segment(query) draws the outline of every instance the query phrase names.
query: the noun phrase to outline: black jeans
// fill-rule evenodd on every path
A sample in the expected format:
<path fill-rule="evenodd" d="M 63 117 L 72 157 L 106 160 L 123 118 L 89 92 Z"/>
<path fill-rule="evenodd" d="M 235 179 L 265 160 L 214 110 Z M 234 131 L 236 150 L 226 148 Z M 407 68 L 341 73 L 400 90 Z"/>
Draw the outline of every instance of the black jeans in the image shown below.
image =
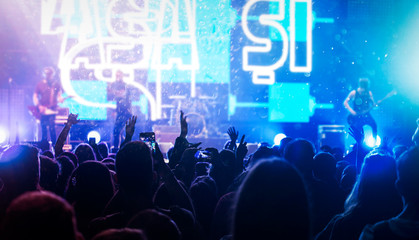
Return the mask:
<path fill-rule="evenodd" d="M 42 135 L 41 139 L 44 140 L 48 140 L 47 129 L 48 127 L 52 144 L 53 145 L 55 145 L 56 141 L 56 140 L 55 119 L 56 115 L 42 115 L 40 121 L 42 133 Z"/>
<path fill-rule="evenodd" d="M 368 113 L 366 114 L 357 116 L 353 116 L 352 122 L 350 123 L 351 127 L 355 127 L 357 129 L 361 129 L 366 125 L 370 126 L 372 129 L 373 137 L 376 138 L 377 136 L 377 125 L 375 121 L 372 117 L 370 113 Z"/>

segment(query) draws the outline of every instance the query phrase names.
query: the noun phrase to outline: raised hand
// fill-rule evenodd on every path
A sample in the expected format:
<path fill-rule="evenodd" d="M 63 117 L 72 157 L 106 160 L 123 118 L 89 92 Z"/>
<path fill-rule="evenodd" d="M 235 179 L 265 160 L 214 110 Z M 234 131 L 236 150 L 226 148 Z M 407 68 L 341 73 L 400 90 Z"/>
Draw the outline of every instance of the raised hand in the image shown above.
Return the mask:
<path fill-rule="evenodd" d="M 238 147 L 236 152 L 236 156 L 239 158 L 245 159 L 244 158 L 246 155 L 248 151 L 247 144 L 247 142 L 244 142 L 245 136 L 244 134 L 241 139 Z"/>
<path fill-rule="evenodd" d="M 180 114 L 180 118 L 181 130 L 180 137 L 182 137 L 186 138 L 188 131 L 188 124 L 186 120 L 186 118 L 188 117 L 184 116 L 184 112 L 181 109 Z"/>
<path fill-rule="evenodd" d="M 238 138 L 239 132 L 235 130 L 235 128 L 234 127 L 230 127 L 227 131 L 228 136 L 229 135 L 231 142 L 230 140 L 230 144 L 228 148 L 231 150 L 234 150 L 236 147 L 236 142 Z"/>
<path fill-rule="evenodd" d="M 127 120 L 126 125 L 126 129 L 125 127 L 126 133 L 126 138 L 132 139 L 133 133 L 134 135 L 136 120 L 137 120 L 137 116 L 133 115 L 135 116 L 133 116 Z"/>
<path fill-rule="evenodd" d="M 66 139 L 68 135 L 72 125 L 77 124 L 80 120 L 76 119 L 78 118 L 78 114 L 72 114 L 70 113 L 68 117 L 67 122 L 59 135 L 54 147 L 54 149 L 56 156 L 59 156 L 63 151 L 63 147 Z"/>
<path fill-rule="evenodd" d="M 241 173 L 243 170 L 243 161 L 247 153 L 248 153 L 247 142 L 244 141 L 245 137 L 245 135 L 243 135 L 241 139 L 238 147 L 236 151 L 236 159 L 235 170 L 237 175 Z"/>
<path fill-rule="evenodd" d="M 77 124 L 77 123 L 81 120 L 77 119 L 78 118 L 78 114 L 74 114 L 70 113 L 67 120 L 67 125 L 70 126 Z"/>
<path fill-rule="evenodd" d="M 125 136 L 126 134 L 124 141 L 120 144 L 119 148 L 121 148 L 127 143 L 131 141 L 135 130 L 135 126 L 137 118 L 138 117 L 134 115 L 126 121 L 125 132 Z"/>

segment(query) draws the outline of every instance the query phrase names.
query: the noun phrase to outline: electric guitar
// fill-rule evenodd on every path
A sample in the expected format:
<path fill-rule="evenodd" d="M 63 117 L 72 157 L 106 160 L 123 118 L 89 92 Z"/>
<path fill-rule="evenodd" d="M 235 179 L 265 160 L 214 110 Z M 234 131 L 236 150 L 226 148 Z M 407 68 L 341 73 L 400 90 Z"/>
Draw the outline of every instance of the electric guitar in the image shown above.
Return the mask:
<path fill-rule="evenodd" d="M 27 106 L 28 109 L 30 113 L 35 119 L 40 120 L 42 115 L 55 115 L 59 113 L 58 109 L 52 109 L 42 105 L 37 105 L 39 106 Z M 62 99 L 62 103 L 63 102 L 69 98 L 73 98 L 73 96 L 67 96 Z"/>
<path fill-rule="evenodd" d="M 356 115 L 349 114 L 347 118 L 347 121 L 349 125 L 353 125 L 356 122 L 364 118 L 368 117 L 368 113 L 373 109 L 376 107 L 377 107 L 382 104 L 382 102 L 393 96 L 397 95 L 397 91 L 395 90 L 390 91 L 385 97 L 378 101 L 377 102 L 376 104 L 371 106 L 367 109 L 363 111 L 359 112 L 358 111 Z"/>

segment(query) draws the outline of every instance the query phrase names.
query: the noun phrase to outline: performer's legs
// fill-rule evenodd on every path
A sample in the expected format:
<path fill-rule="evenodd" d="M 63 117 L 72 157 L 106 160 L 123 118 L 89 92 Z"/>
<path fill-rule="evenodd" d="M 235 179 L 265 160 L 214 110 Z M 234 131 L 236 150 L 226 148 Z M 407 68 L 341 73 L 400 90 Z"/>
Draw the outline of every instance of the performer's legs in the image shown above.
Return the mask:
<path fill-rule="evenodd" d="M 366 122 L 363 124 L 368 125 L 372 128 L 372 133 L 375 140 L 377 136 L 377 125 L 375 121 L 369 113 L 365 118 L 364 121 Z"/>
<path fill-rule="evenodd" d="M 55 115 L 51 115 L 47 116 L 49 117 L 48 121 L 49 129 L 52 145 L 54 146 L 56 142 L 56 137 L 55 120 Z"/>
<path fill-rule="evenodd" d="M 362 130 L 365 124 L 364 123 L 362 119 L 358 116 L 357 116 L 355 117 L 354 117 L 350 126 L 353 128 L 357 129 L 358 130 Z"/>
<path fill-rule="evenodd" d="M 46 140 L 48 139 L 47 134 L 47 129 L 49 118 L 48 120 L 48 115 L 41 115 L 40 121 L 41 129 L 41 140 Z"/>

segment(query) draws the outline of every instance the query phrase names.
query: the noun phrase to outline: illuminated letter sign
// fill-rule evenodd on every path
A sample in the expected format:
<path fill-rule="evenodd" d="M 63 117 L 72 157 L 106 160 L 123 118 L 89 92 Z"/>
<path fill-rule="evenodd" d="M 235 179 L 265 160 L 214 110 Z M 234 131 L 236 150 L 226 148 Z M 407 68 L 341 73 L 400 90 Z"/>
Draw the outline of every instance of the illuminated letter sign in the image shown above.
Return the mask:
<path fill-rule="evenodd" d="M 253 42 L 260 46 L 245 46 L 243 49 L 243 70 L 252 72 L 252 80 L 254 84 L 262 84 L 271 85 L 275 83 L 275 73 L 274 71 L 283 66 L 288 57 L 288 50 L 290 53 L 290 70 L 293 72 L 311 72 L 312 66 L 312 58 L 311 54 L 312 50 L 312 13 L 311 0 L 290 0 L 289 15 L 289 33 L 287 33 L 285 26 L 279 22 L 284 20 L 286 15 L 285 8 L 285 0 L 249 0 L 243 8 L 242 17 L 242 26 L 244 34 Z M 248 19 L 249 12 L 254 5 L 261 2 L 276 3 L 278 4 L 277 12 L 268 14 L 263 14 L 259 16 L 259 23 L 276 29 L 279 33 L 283 44 L 280 57 L 272 65 L 253 65 L 249 64 L 249 53 L 269 53 L 272 49 L 272 39 L 257 37 L 250 31 Z M 303 35 L 306 43 L 306 61 L 305 66 L 297 66 L 296 51 L 297 51 L 296 42 L 296 33 L 300 31 L 305 31 Z M 306 12 L 305 16 L 305 24 L 295 24 L 301 22 L 300 19 L 296 19 L 296 7 L 301 3 L 305 5 Z M 300 29 L 303 25 L 305 29 Z"/>

